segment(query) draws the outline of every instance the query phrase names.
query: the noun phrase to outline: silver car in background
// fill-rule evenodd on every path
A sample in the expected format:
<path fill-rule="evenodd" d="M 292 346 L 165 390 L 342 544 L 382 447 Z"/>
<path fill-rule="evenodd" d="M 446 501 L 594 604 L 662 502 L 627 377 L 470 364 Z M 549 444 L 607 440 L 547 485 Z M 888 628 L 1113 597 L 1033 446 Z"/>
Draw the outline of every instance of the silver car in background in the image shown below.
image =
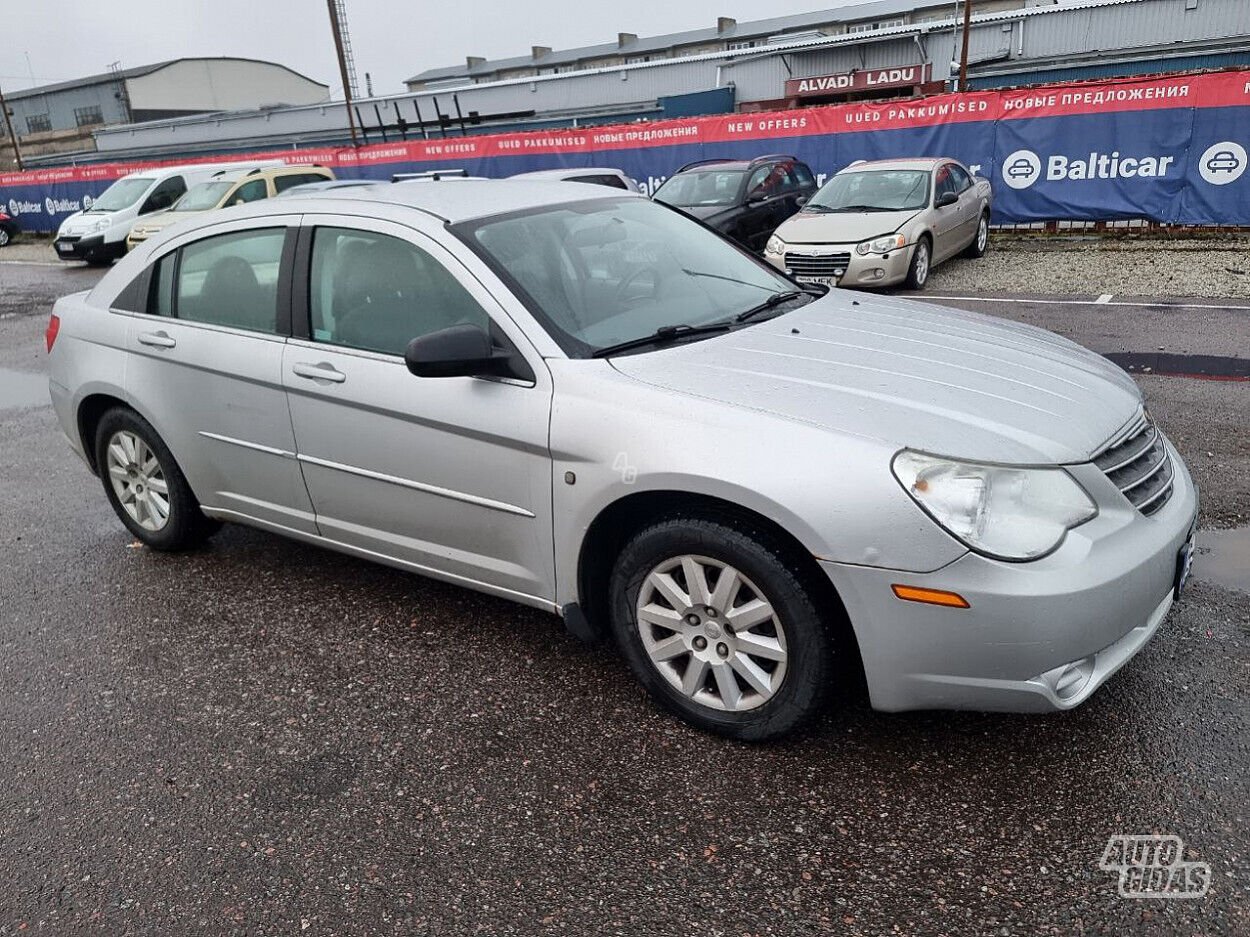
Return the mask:
<path fill-rule="evenodd" d="M 902 284 L 911 289 L 923 289 L 933 267 L 962 252 L 971 257 L 980 257 L 987 251 L 992 196 L 991 185 L 953 158 L 887 160 L 855 163 L 833 176 L 799 211 L 780 226 L 766 245 L 765 256 L 769 262 L 804 282 L 855 287 L 882 287 Z"/>
<path fill-rule="evenodd" d="M 223 522 L 240 522 L 559 613 L 576 634 L 613 634 L 633 672 L 661 705 L 697 726 L 743 740 L 776 737 L 811 717 L 839 685 L 864 681 L 875 708 L 1067 709 L 1082 702 L 1158 630 L 1187 574 L 1198 496 L 1180 456 L 1147 415 L 1136 383 L 1104 358 L 1037 328 L 911 301 L 802 287 L 672 208 L 596 185 L 509 180 L 360 187 L 218 211 L 139 246 L 90 290 L 60 299 L 48 324 L 50 391 L 60 424 L 131 534 L 154 549 L 179 550 L 202 542 Z"/>

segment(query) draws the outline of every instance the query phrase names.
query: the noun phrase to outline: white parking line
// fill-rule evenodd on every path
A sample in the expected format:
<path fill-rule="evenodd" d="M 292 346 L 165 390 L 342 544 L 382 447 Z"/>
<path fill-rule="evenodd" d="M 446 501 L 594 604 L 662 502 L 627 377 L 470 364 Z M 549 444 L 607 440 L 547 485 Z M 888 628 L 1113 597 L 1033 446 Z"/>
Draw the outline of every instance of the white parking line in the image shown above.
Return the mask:
<path fill-rule="evenodd" d="M 1036 299 L 1013 297 L 981 296 L 960 296 L 935 294 L 925 297 L 922 293 L 906 297 L 921 300 L 927 299 L 935 301 L 984 302 L 1027 304 L 1078 306 L 1087 305 L 1098 305 L 1140 307 L 1160 307 L 1174 309 L 1231 310 L 1250 312 L 1250 305 L 1227 305 L 1191 303 L 1110 301 L 1103 302 L 1101 296 L 1097 299 L 1062 299 L 1044 298 Z"/>
<path fill-rule="evenodd" d="M 5 265 L 18 265 L 48 267 L 63 267 L 66 265 L 61 262 L 47 262 L 19 260 L 0 260 L 0 264 Z"/>
<path fill-rule="evenodd" d="M 1096 304 L 1109 304 L 1114 294 L 1102 294 L 1093 302 Z"/>

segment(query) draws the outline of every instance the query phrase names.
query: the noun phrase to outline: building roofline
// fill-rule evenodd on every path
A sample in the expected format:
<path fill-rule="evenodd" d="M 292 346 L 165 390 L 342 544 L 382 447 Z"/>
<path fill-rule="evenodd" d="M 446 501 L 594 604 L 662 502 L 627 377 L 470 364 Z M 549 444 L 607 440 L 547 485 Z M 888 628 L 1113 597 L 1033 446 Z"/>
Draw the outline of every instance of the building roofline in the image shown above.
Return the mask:
<path fill-rule="evenodd" d="M 310 83 L 329 89 L 328 84 L 318 81 L 281 63 L 256 58 L 237 56 L 187 56 L 150 64 L 122 69 L 117 73 L 107 72 L 28 89 L 5 92 L 6 99 L 12 101 L 81 88 L 114 83 L 120 78 L 126 80 L 143 77 L 174 65 L 186 62 L 225 62 L 234 61 L 255 63 L 280 68 Z"/>
<path fill-rule="evenodd" d="M 489 60 L 470 65 L 445 66 L 428 69 L 405 80 L 405 84 L 487 76 L 499 71 L 524 67 L 547 68 L 574 63 L 582 59 L 615 55 L 630 56 L 672 48 L 673 46 L 740 39 L 763 38 L 787 31 L 829 23 L 851 23 L 877 16 L 910 13 L 922 5 L 915 0 L 872 0 L 851 6 L 738 23 L 723 31 L 710 27 L 639 38 L 623 44 L 608 42 L 554 51 L 537 57 L 519 56 Z M 1081 3 L 1069 4 L 1057 0 L 1053 6 L 1026 8 L 1003 12 L 1015 15 L 1026 12 L 1051 11 L 1086 5 Z M 825 38 L 848 35 L 842 32 Z M 931 7 L 940 7 L 941 3 L 932 3 Z M 912 27 L 928 23 L 912 23 Z M 850 34 L 862 37 L 866 33 Z"/>

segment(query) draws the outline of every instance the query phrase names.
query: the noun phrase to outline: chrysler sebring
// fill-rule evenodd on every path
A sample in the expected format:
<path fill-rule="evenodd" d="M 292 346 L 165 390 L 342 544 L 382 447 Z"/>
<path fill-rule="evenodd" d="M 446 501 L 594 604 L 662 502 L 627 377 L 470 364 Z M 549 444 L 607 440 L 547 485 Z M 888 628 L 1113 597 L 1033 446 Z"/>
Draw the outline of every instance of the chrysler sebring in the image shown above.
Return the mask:
<path fill-rule="evenodd" d="M 612 635 L 637 678 L 661 705 L 698 727 L 749 740 L 779 736 L 819 711 L 834 689 L 863 681 L 874 707 L 1050 711 L 1077 706 L 1144 645 L 1164 620 L 1187 575 L 1198 496 L 1180 456 L 1149 417 L 1134 381 L 1105 359 L 1041 329 L 920 303 L 802 285 L 672 208 L 611 189 L 555 181 L 479 181 L 354 188 L 254 203 L 182 223 L 140 245 L 88 291 L 60 299 L 47 326 L 51 398 L 70 444 L 96 475 L 124 527 L 154 550 L 181 550 L 203 541 L 223 522 L 243 523 L 555 612 L 579 636 Z"/>

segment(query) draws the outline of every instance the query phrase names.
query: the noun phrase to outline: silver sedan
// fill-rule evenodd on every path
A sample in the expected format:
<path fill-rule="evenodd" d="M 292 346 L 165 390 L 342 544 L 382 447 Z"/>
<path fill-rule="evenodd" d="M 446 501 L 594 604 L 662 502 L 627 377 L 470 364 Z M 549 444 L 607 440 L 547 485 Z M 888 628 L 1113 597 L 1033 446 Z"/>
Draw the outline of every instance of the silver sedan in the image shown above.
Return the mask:
<path fill-rule="evenodd" d="M 923 289 L 933 267 L 961 253 L 976 259 L 987 251 L 992 193 L 990 183 L 954 160 L 926 158 L 855 163 L 833 176 L 801 210 L 782 224 L 766 244 L 765 256 L 772 264 L 804 282 L 865 288 L 902 284 L 911 289 Z"/>
<path fill-rule="evenodd" d="M 52 398 L 63 429 L 131 534 L 155 550 L 189 549 L 234 521 L 556 612 L 580 636 L 613 635 L 634 673 L 661 705 L 697 726 L 745 740 L 779 736 L 813 715 L 840 682 L 865 683 L 873 705 L 882 710 L 945 707 L 1034 711 L 1067 709 L 1082 702 L 1158 630 L 1187 574 L 1197 494 L 1182 460 L 1146 413 L 1135 382 L 1103 358 L 1040 329 L 913 302 L 805 288 L 676 211 L 635 195 L 565 182 L 462 181 L 335 190 L 228 209 L 175 227 L 130 253 L 91 290 L 59 300 L 47 327 Z"/>

